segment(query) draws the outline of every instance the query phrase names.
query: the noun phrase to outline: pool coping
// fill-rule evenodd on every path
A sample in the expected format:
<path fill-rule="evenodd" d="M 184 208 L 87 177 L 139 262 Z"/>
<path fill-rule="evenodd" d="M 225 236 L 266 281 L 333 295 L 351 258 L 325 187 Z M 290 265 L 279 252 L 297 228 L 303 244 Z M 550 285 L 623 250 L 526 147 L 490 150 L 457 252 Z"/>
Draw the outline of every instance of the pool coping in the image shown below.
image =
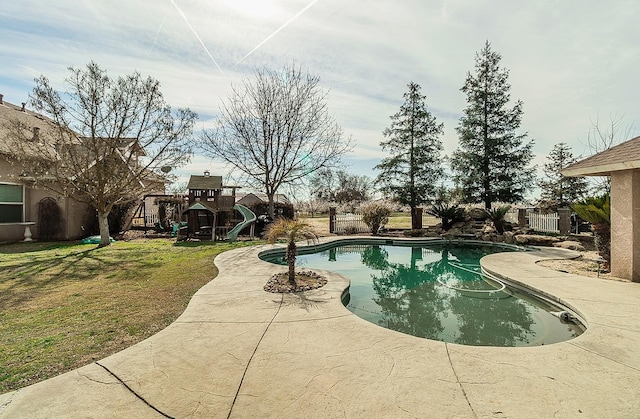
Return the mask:
<path fill-rule="evenodd" d="M 170 326 L 150 338 L 119 353 L 63 375 L 0 396 L 0 417 L 130 416 L 145 417 L 324 417 L 576 417 L 636 417 L 640 407 L 637 396 L 640 380 L 640 285 L 554 272 L 535 263 L 542 259 L 572 257 L 561 248 L 502 253 L 485 256 L 480 265 L 492 274 L 558 299 L 581 316 L 588 326 L 586 332 L 573 340 L 540 347 L 508 348 L 466 346 L 418 338 L 378 327 L 352 314 L 340 302 L 349 280 L 339 275 L 325 271 L 330 283 L 317 290 L 291 295 L 270 294 L 261 289 L 269 276 L 283 268 L 258 259 L 259 253 L 282 245 L 268 245 L 235 249 L 215 257 L 220 274 L 196 293 L 184 313 Z M 321 245 L 345 240 L 341 238 L 324 238 Z M 420 242 L 409 238 L 395 241 Z M 372 240 L 367 235 L 355 240 Z"/>

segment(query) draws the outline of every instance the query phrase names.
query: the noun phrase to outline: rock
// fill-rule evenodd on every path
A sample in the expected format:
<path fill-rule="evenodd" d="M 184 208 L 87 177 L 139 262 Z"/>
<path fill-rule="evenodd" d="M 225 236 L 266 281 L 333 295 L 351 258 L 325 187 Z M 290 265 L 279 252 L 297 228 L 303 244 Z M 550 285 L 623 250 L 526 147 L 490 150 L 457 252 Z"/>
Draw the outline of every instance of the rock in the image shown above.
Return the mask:
<path fill-rule="evenodd" d="M 453 227 L 447 231 L 448 236 L 449 235 L 456 236 L 462 234 L 463 234 L 462 230 L 461 228 Z"/>
<path fill-rule="evenodd" d="M 505 241 L 505 237 L 503 233 L 502 235 L 498 235 L 495 237 L 497 242 L 500 242 L 501 243 Z"/>
<path fill-rule="evenodd" d="M 492 235 L 490 234 L 483 234 L 482 236 L 482 240 L 485 241 L 492 241 Z"/>
<path fill-rule="evenodd" d="M 495 228 L 493 226 L 489 225 L 485 225 L 485 227 L 483 229 L 483 233 L 488 234 L 490 234 L 495 233 Z"/>
<path fill-rule="evenodd" d="M 484 209 L 480 208 L 472 208 L 468 210 L 468 215 L 471 219 L 476 220 L 485 220 L 489 217 L 487 213 Z"/>
<path fill-rule="evenodd" d="M 540 246 L 545 246 L 549 247 L 553 245 L 553 243 L 559 242 L 558 238 L 550 236 L 538 235 L 527 235 L 524 234 L 515 236 L 515 240 L 517 244 L 525 245 Z"/>
<path fill-rule="evenodd" d="M 562 241 L 554 243 L 553 242 L 553 247 L 557 247 L 576 251 L 585 251 L 585 248 L 580 242 L 576 241 L 564 240 L 566 241 Z"/>
<path fill-rule="evenodd" d="M 451 228 L 462 229 L 464 228 L 466 223 L 464 221 L 460 221 L 455 223 L 451 226 L 453 227 Z"/>
<path fill-rule="evenodd" d="M 509 231 L 505 231 L 504 235 L 503 233 L 504 241 L 505 243 L 510 244 L 514 244 L 515 242 L 515 235 L 513 232 Z"/>

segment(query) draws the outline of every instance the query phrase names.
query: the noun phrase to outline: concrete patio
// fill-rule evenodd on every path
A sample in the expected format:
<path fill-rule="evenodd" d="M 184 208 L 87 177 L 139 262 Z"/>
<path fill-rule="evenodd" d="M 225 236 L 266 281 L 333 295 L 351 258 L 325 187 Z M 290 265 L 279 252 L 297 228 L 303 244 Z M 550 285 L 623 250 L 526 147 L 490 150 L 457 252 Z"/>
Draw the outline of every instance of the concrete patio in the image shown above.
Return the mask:
<path fill-rule="evenodd" d="M 269 294 L 261 289 L 271 274 L 283 269 L 258 259 L 257 254 L 269 246 L 239 249 L 219 255 L 214 262 L 221 270 L 217 278 L 198 291 L 181 317 L 160 333 L 115 355 L 60 376 L 0 396 L 0 418 L 121 417 L 152 418 L 168 417 L 245 418 L 251 417 L 364 418 L 441 417 L 474 418 L 608 417 L 633 418 L 640 417 L 640 284 L 603 280 L 560 273 L 534 264 L 538 259 L 574 256 L 571 252 L 552 249 L 531 252 L 495 254 L 482 259 L 485 270 L 542 292 L 566 304 L 587 321 L 588 330 L 576 339 L 547 346 L 520 348 L 471 347 L 423 339 L 384 329 L 357 317 L 342 306 L 341 297 L 348 284 L 348 279 L 326 271 L 329 283 L 322 288 L 299 295 Z"/>

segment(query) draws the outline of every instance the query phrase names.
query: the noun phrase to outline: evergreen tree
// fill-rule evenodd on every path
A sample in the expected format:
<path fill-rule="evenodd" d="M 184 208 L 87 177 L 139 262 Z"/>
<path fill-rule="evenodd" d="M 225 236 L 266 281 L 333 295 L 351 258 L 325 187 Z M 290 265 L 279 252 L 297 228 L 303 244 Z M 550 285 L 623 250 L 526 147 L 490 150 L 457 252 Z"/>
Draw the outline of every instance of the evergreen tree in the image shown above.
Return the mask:
<path fill-rule="evenodd" d="M 456 130 L 459 136 L 459 148 L 452 154 L 451 163 L 456 185 L 462 189 L 464 201 L 468 203 L 484 203 L 486 209 L 491 209 L 491 203 L 499 201 L 510 203 L 521 201 L 526 191 L 534 185 L 535 169 L 527 167 L 533 158 L 533 141 L 525 142 L 527 134 L 516 134 L 523 113 L 521 101 L 517 101 L 513 107 L 509 107 L 510 97 L 510 85 L 508 81 L 508 70 L 499 66 L 501 58 L 500 54 L 491 50 L 488 40 L 483 49 L 476 55 L 475 74 L 468 72 L 465 84 L 460 90 L 466 94 L 468 104 Z"/>
<path fill-rule="evenodd" d="M 560 143 L 555 145 L 547 157 L 547 161 L 544 165 L 544 177 L 537 183 L 541 190 L 541 203 L 550 209 L 555 210 L 560 207 L 564 207 L 569 205 L 574 202 L 584 198 L 588 191 L 588 184 L 584 177 L 568 177 L 561 174 L 560 171 L 569 165 L 575 163 L 578 159 L 573 157 L 571 147 L 564 143 Z"/>
<path fill-rule="evenodd" d="M 381 191 L 403 205 L 407 205 L 411 208 L 412 220 L 412 228 L 416 228 L 420 223 L 418 219 L 416 208 L 434 195 L 437 183 L 443 176 L 440 154 L 442 150 L 442 143 L 439 138 L 443 133 L 443 124 L 438 124 L 435 117 L 428 111 L 426 103 L 426 96 L 420 94 L 420 86 L 411 81 L 408 85 L 409 90 L 403 96 L 405 100 L 397 113 L 391 116 L 391 126 L 385 129 L 383 134 L 387 139 L 380 143 L 383 150 L 389 152 L 392 156 L 382 160 L 376 167 L 380 172 L 377 181 Z"/>

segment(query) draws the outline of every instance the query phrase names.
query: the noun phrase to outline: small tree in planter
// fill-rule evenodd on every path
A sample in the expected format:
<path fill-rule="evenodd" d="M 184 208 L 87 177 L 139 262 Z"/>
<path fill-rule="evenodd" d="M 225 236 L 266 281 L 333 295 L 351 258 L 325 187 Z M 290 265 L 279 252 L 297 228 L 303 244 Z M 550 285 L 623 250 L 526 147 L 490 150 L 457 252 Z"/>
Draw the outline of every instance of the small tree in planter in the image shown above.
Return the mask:
<path fill-rule="evenodd" d="M 283 218 L 279 218 L 268 227 L 265 234 L 266 240 L 273 244 L 277 240 L 284 237 L 287 241 L 286 258 L 288 266 L 288 277 L 289 285 L 295 288 L 296 284 L 295 264 L 297 255 L 297 249 L 296 242 L 302 239 L 309 241 L 316 241 L 318 237 L 313 228 L 308 224 L 302 221 Z"/>
<path fill-rule="evenodd" d="M 390 209 L 386 206 L 378 203 L 370 203 L 361 207 L 360 210 L 362 217 L 363 222 L 370 228 L 373 235 L 378 235 L 380 228 L 387 224 L 390 213 Z"/>

